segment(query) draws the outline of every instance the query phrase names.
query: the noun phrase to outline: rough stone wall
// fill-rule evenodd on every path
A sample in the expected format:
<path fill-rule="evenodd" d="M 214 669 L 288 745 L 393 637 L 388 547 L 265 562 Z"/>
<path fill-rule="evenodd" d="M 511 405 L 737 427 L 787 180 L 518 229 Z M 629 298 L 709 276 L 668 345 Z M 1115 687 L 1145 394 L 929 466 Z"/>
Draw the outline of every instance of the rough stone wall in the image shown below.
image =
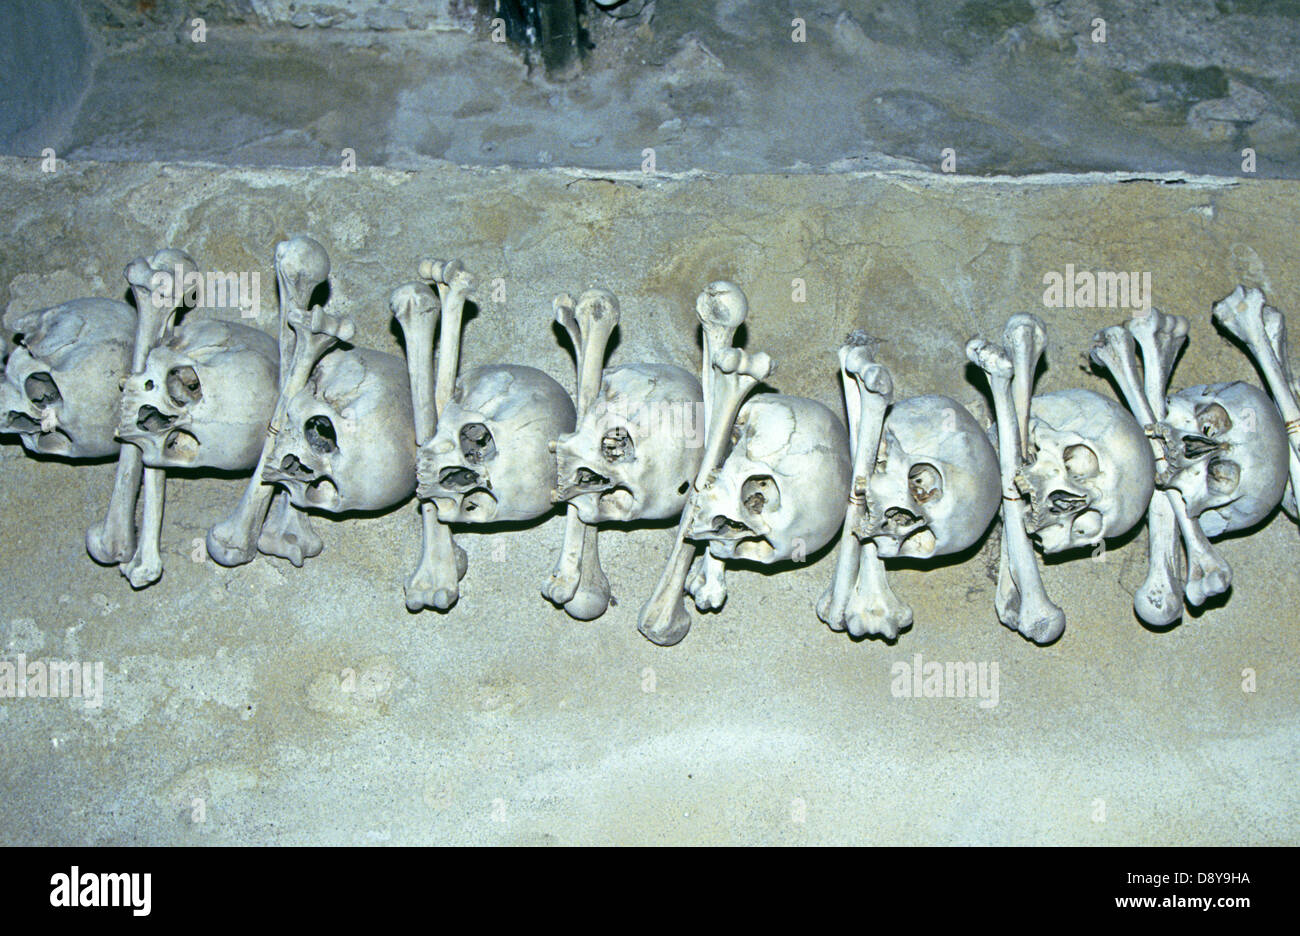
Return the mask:
<path fill-rule="evenodd" d="M 296 27 L 385 30 L 452 28 L 463 25 L 472 7 L 472 0 L 196 0 L 89 0 L 82 4 L 88 24 L 104 33 L 110 41 L 133 38 L 145 32 L 179 27 L 200 16 L 210 23 L 243 23 L 259 25 L 290 25 Z"/>
<path fill-rule="evenodd" d="M 26 2 L 0 4 L 0 75 L 6 80 L 0 81 L 0 140 L 12 141 L 17 149 L 46 143 L 66 128 L 84 91 L 91 67 L 93 45 L 73 7 L 60 0 L 26 0 Z"/>

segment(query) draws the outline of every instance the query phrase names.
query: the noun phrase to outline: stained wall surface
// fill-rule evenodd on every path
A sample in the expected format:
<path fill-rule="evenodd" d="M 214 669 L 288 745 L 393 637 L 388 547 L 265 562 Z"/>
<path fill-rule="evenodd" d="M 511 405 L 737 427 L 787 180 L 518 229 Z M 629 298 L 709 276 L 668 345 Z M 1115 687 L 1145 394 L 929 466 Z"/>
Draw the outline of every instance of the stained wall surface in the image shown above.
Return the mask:
<path fill-rule="evenodd" d="M 1162 634 L 1143 628 L 1130 608 L 1147 559 L 1141 530 L 1103 554 L 1045 563 L 1044 581 L 1070 618 L 1064 639 L 1040 649 L 997 623 L 993 611 L 996 532 L 960 560 L 931 570 L 895 569 L 894 589 L 915 608 L 916 625 L 893 646 L 831 633 L 812 611 L 834 565 L 826 551 L 776 573 L 736 570 L 725 609 L 697 619 L 681 646 L 657 648 L 634 627 L 673 536 L 668 527 L 609 530 L 600 547 L 617 602 L 600 621 L 575 623 L 540 597 L 563 530 L 560 519 L 495 533 L 459 532 L 470 561 L 459 605 L 447 615 L 407 613 L 401 587 L 418 550 L 418 523 L 411 503 L 381 516 L 315 521 L 326 550 L 300 570 L 264 557 L 236 570 L 216 567 L 195 546 L 239 496 L 238 479 L 178 477 L 169 483 L 162 582 L 140 593 L 85 555 L 83 533 L 104 509 L 114 467 L 33 460 L 7 437 L 0 454 L 0 646 L 7 655 L 105 662 L 103 707 L 72 700 L 0 700 L 0 842 L 17 843 L 615 843 L 1300 843 L 1297 527 L 1283 515 L 1220 544 L 1236 582 L 1230 597 Z M 775 357 L 774 388 L 822 400 L 841 413 L 834 351 L 853 327 L 875 334 L 900 396 L 942 391 L 987 418 L 983 381 L 961 352 L 971 335 L 996 336 L 1010 312 L 1035 311 L 1049 326 L 1041 391 L 1076 386 L 1114 393 L 1085 361 L 1089 337 L 1126 310 L 1044 308 L 1044 273 L 1076 269 L 1150 271 L 1156 307 L 1189 317 L 1192 335 L 1173 385 L 1258 377 L 1248 359 L 1213 328 L 1209 307 L 1240 282 L 1258 285 L 1292 318 L 1300 305 L 1297 185 L 1288 182 L 1043 177 L 982 182 L 920 175 L 660 177 L 535 170 L 338 171 L 73 163 L 45 175 L 36 160 L 0 159 L 0 209 L 12 232 L 0 242 L 0 299 L 12 313 L 84 295 L 121 296 L 125 262 L 167 244 L 188 249 L 205 269 L 261 272 L 263 328 L 274 323 L 273 243 L 296 232 L 314 234 L 333 256 L 332 303 L 356 319 L 359 343 L 399 353 L 386 295 L 426 256 L 461 257 L 480 282 L 478 311 L 465 325 L 462 369 L 502 360 L 538 366 L 572 388 L 572 362 L 551 321 L 552 295 L 598 284 L 619 294 L 624 313 L 610 361 L 699 363 L 694 297 L 713 278 L 735 279 L 751 297 L 745 345 Z M 896 666 L 972 661 L 999 669 L 996 705 L 969 698 L 900 698 Z"/>

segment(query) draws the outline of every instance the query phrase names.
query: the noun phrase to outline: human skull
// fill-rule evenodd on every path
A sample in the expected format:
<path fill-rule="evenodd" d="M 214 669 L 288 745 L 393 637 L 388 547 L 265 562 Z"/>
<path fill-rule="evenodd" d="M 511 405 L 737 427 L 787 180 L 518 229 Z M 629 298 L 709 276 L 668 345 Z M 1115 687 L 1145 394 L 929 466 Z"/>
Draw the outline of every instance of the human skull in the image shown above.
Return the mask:
<path fill-rule="evenodd" d="M 558 438 L 556 446 L 558 489 L 561 499 L 573 504 L 584 524 L 679 517 L 703 454 L 703 396 L 700 382 L 693 374 L 673 365 L 636 363 L 607 368 L 602 378 L 599 394 L 574 432 Z"/>
<path fill-rule="evenodd" d="M 185 320 L 166 341 L 150 350 L 143 373 L 127 378 L 123 389 L 119 438 L 142 448 L 144 464 L 154 468 L 199 467 L 244 471 L 256 465 L 278 394 L 279 349 L 271 335 L 239 323 L 203 318 Z"/>
<path fill-rule="evenodd" d="M 459 379 L 449 403 L 438 418 L 436 434 L 421 447 L 417 461 L 418 495 L 435 503 L 441 523 L 474 523 L 528 520 L 547 514 L 554 507 L 551 497 L 555 474 L 555 457 L 548 448 L 551 440 L 572 430 L 575 420 L 574 404 L 565 389 L 550 376 L 534 368 L 509 364 L 478 367 Z"/>
<path fill-rule="evenodd" d="M 949 397 L 931 395 L 906 398 L 891 405 L 884 422 L 875 468 L 868 484 L 865 515 L 854 534 L 875 542 L 879 556 L 921 558 L 957 553 L 977 541 L 995 517 L 1001 502 L 997 453 L 983 430 L 966 409 Z"/>
<path fill-rule="evenodd" d="M 1188 515 L 1198 520 L 1208 537 L 1246 528 L 1263 519 L 1281 500 L 1288 481 L 1289 448 L 1284 426 L 1270 398 L 1252 384 L 1237 382 L 1188 387 L 1168 396 L 1166 420 L 1158 427 L 1168 469 L 1157 479 L 1160 487 L 1178 489 L 1186 503 Z"/>
<path fill-rule="evenodd" d="M 742 559 L 767 564 L 793 558 L 798 560 L 827 544 L 841 526 L 852 473 L 847 433 L 839 419 L 823 404 L 804 398 L 765 393 L 748 400 L 735 419 L 730 452 L 721 466 L 692 497 L 695 521 L 688 537 L 708 544 L 709 552 L 718 559 Z"/>
<path fill-rule="evenodd" d="M 1106 538 L 1124 534 L 1142 519 L 1154 490 L 1154 458 L 1149 440 L 1134 417 L 1116 402 L 1090 390 L 1075 388 L 1034 396 L 1030 405 L 1028 462 L 1017 474 L 1017 484 L 1027 497 L 1026 530 L 1038 540 L 1044 553 L 1055 553 L 1079 547 L 1094 546 Z"/>
<path fill-rule="evenodd" d="M 406 366 L 399 357 L 370 349 L 348 347 L 330 351 L 318 362 L 305 388 L 290 400 L 262 477 L 266 482 L 284 485 L 295 507 L 338 513 L 354 510 L 383 510 L 406 500 L 415 489 L 415 442 L 411 398 Z"/>
<path fill-rule="evenodd" d="M 83 298 L 14 318 L 6 323 L 16 342 L 5 365 L 5 380 L 0 386 L 0 433 L 18 433 L 25 448 L 33 452 L 72 458 L 90 458 L 116 455 L 120 445 L 115 438 L 121 382 L 130 371 L 136 316 L 133 307 L 115 300 Z"/>

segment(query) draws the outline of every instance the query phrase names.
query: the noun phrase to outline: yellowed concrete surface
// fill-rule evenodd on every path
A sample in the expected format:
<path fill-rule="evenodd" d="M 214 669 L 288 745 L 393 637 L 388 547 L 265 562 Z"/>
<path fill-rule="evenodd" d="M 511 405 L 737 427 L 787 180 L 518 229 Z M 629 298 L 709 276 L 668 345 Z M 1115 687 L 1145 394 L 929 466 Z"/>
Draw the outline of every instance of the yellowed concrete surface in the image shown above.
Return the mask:
<path fill-rule="evenodd" d="M 1283 515 L 1220 545 L 1235 574 L 1232 596 L 1162 634 L 1143 628 L 1130 607 L 1146 563 L 1141 529 L 1102 556 L 1047 562 L 1043 578 L 1070 621 L 1062 641 L 1039 649 L 995 621 L 996 533 L 957 563 L 894 570 L 894 589 L 914 607 L 916 625 L 895 644 L 854 642 L 819 623 L 812 606 L 832 573 L 828 551 L 778 573 L 738 570 L 721 613 L 701 616 L 682 645 L 664 650 L 643 640 L 634 624 L 673 536 L 668 526 L 608 531 L 600 547 L 618 604 L 597 622 L 573 622 L 539 595 L 562 536 L 560 519 L 506 532 L 457 534 L 471 561 L 459 605 L 447 615 L 406 613 L 401 586 L 415 558 L 419 529 L 410 503 L 383 516 L 315 521 L 326 550 L 300 570 L 264 557 L 234 570 L 195 560 L 197 541 L 239 496 L 236 478 L 178 477 L 169 483 L 162 582 L 141 593 L 85 555 L 83 535 L 106 505 L 113 467 L 38 461 L 0 444 L 0 651 L 105 663 L 104 705 L 88 710 L 80 700 L 0 700 L 0 843 L 1300 843 L 1297 527 Z M 359 343 L 398 352 L 386 297 L 423 256 L 460 256 L 480 280 L 480 309 L 465 325 L 463 368 L 499 361 L 537 365 L 572 387 L 572 364 L 552 325 L 551 296 L 600 284 L 621 296 L 624 315 L 610 361 L 657 360 L 699 366 L 694 297 L 710 279 L 735 279 L 751 297 L 745 344 L 777 359 L 772 386 L 841 408 L 834 350 L 853 327 L 878 335 L 899 396 L 942 391 L 987 416 L 983 378 L 967 367 L 961 347 L 972 334 L 997 335 L 1007 314 L 1032 310 L 1049 325 L 1042 391 L 1077 385 L 1114 393 L 1086 362 L 1087 339 L 1125 310 L 1044 308 L 1043 274 L 1076 269 L 1151 271 L 1156 306 L 1191 319 L 1191 337 L 1173 385 L 1258 377 L 1249 360 L 1211 325 L 1210 306 L 1240 282 L 1263 286 L 1272 303 L 1300 322 L 1300 185 L 1279 182 L 1063 180 L 981 181 L 898 175 L 603 177 L 560 171 L 227 170 L 194 166 L 71 164 L 44 175 L 37 160 L 0 159 L 0 301 L 24 310 L 83 295 L 122 295 L 124 263 L 166 244 L 187 248 L 205 269 L 261 271 L 264 328 L 275 320 L 271 247 L 288 234 L 313 233 L 333 256 L 333 301 L 357 320 Z M 998 664 L 997 705 L 966 698 L 900 698 L 891 692 L 894 664 L 926 661 Z M 806 302 L 791 301 L 796 278 L 806 283 Z"/>

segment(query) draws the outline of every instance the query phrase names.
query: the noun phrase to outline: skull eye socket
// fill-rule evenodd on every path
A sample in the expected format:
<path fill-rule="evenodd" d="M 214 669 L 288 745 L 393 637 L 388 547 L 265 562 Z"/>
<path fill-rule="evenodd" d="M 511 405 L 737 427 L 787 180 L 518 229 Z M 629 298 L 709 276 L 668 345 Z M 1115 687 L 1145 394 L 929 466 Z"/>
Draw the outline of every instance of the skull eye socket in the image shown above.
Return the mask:
<path fill-rule="evenodd" d="M 741 487 L 741 501 L 747 510 L 754 514 L 761 514 L 766 510 L 775 510 L 780 508 L 780 497 L 779 490 L 773 478 L 767 475 L 749 477 Z"/>
<path fill-rule="evenodd" d="M 910 468 L 908 474 L 908 482 L 910 494 L 918 503 L 925 504 L 937 502 L 943 498 L 943 484 L 941 475 L 935 466 L 925 463 L 919 463 Z"/>
<path fill-rule="evenodd" d="M 202 393 L 199 379 L 193 368 L 189 366 L 180 366 L 171 369 L 168 373 L 166 379 L 166 389 L 171 402 L 178 407 L 182 407 L 196 403 L 201 399 Z"/>
<path fill-rule="evenodd" d="M 309 418 L 304 425 L 304 436 L 309 446 L 315 453 L 323 455 L 335 453 L 338 449 L 336 431 L 330 419 L 322 415 L 317 415 Z"/>
<path fill-rule="evenodd" d="M 600 447 L 602 457 L 607 461 L 614 462 L 625 460 L 633 454 L 633 444 L 629 434 L 624 427 L 613 427 L 605 433 L 601 440 Z"/>
<path fill-rule="evenodd" d="M 477 465 L 494 458 L 497 453 L 494 439 L 489 429 L 482 423 L 470 423 L 461 427 L 459 435 L 460 447 L 464 458 L 468 463 Z"/>
<path fill-rule="evenodd" d="M 1084 540 L 1093 540 L 1101 536 L 1103 525 L 1103 520 L 1100 512 L 1093 510 L 1085 510 L 1074 518 L 1071 527 L 1075 537 Z"/>
<path fill-rule="evenodd" d="M 39 407 L 47 407 L 61 402 L 61 395 L 51 375 L 47 372 L 29 374 L 24 383 L 24 391 L 31 403 Z"/>
<path fill-rule="evenodd" d="M 1209 438 L 1217 438 L 1227 433 L 1232 427 L 1232 421 L 1224 407 L 1217 403 L 1211 403 L 1198 409 L 1196 415 L 1198 428 L 1201 434 Z"/>
<path fill-rule="evenodd" d="M 1223 458 L 1213 458 L 1207 466 L 1207 485 L 1210 491 L 1218 495 L 1225 495 L 1232 494 L 1236 489 L 1240 480 L 1240 468 L 1237 463 Z"/>
<path fill-rule="evenodd" d="M 1063 460 L 1066 471 L 1073 478 L 1085 479 L 1094 477 L 1099 473 L 1100 467 L 1097 455 L 1089 446 L 1081 444 L 1066 446 L 1063 452 Z"/>

